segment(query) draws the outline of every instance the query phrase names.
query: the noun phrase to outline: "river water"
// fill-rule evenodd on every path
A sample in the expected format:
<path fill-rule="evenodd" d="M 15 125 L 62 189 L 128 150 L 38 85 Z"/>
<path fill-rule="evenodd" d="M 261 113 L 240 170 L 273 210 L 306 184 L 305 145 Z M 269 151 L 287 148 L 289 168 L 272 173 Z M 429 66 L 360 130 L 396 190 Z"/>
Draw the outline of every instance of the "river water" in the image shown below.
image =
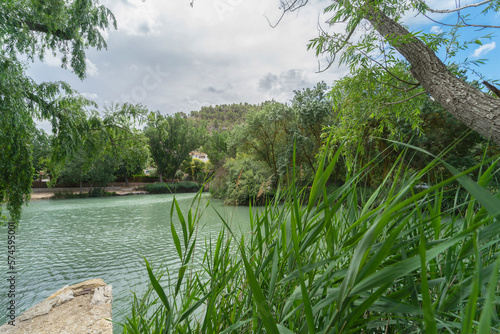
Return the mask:
<path fill-rule="evenodd" d="M 176 272 L 180 262 L 176 253 L 170 229 L 170 211 L 174 195 L 141 195 L 133 196 L 62 200 L 52 200 L 36 201 L 24 208 L 21 221 L 16 234 L 16 311 L 18 315 L 43 300 L 62 287 L 94 278 L 101 278 L 108 284 L 113 285 L 113 321 L 122 322 L 129 313 L 133 290 L 140 296 L 145 290 L 149 282 L 143 256 L 157 269 L 162 263 L 172 272 Z M 224 226 L 216 212 L 222 215 L 237 234 L 249 229 L 248 207 L 225 207 L 221 201 L 203 197 L 200 203 L 203 208 L 209 203 L 200 221 L 198 232 L 198 256 L 201 257 L 205 238 L 215 238 Z M 0 262 L 0 269 L 5 278 L 0 286 L 0 306 L 5 311 L 0 311 L 0 324 L 6 323 L 7 289 L 6 275 L 7 269 L 7 254 Z M 175 196 L 186 217 L 195 194 L 180 194 Z M 7 227 L 0 227 L 1 238 L 6 246 Z M 181 226 L 175 214 L 173 221 L 182 240 Z M 115 332 L 119 332 L 120 327 L 114 325 Z"/>

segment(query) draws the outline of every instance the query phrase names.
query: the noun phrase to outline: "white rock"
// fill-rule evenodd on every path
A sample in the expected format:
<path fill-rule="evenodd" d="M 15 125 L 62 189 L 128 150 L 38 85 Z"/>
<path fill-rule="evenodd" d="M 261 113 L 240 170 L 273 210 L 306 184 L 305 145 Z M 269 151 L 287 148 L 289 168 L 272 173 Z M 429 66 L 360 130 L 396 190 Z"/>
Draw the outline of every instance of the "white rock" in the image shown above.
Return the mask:
<path fill-rule="evenodd" d="M 111 303 L 112 299 L 112 285 L 106 285 L 106 286 L 95 288 L 93 298 L 92 296 L 91 304 L 98 305 L 107 303 Z"/>

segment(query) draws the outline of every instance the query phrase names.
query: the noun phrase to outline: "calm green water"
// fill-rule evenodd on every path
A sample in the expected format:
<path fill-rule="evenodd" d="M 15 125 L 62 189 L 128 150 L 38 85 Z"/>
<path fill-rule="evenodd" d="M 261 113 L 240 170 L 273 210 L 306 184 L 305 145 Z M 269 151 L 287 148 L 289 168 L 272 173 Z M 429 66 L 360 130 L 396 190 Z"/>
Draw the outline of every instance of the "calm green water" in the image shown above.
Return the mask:
<path fill-rule="evenodd" d="M 113 320 L 121 322 L 128 313 L 133 291 L 140 294 L 145 290 L 148 282 L 143 256 L 157 269 L 162 262 L 174 273 L 179 265 L 170 230 L 170 211 L 173 195 L 143 195 L 135 196 L 67 200 L 49 200 L 33 202 L 24 209 L 19 228 L 16 234 L 16 258 L 17 272 L 16 293 L 17 315 L 43 300 L 62 287 L 93 278 L 101 278 L 108 284 L 113 285 Z M 215 210 L 228 220 L 234 230 L 243 232 L 248 229 L 249 221 L 248 208 L 223 206 L 221 201 L 211 199 L 210 204 L 200 220 L 199 241 L 205 238 L 215 238 L 223 226 Z M 183 211 L 187 213 L 195 194 L 181 194 L 176 197 Z M 7 305 L 7 280 L 2 280 L 0 297 L 2 308 Z M 0 268 L 3 273 L 7 273 L 7 260 L 5 254 L 0 263 Z M 199 262 L 205 243 L 199 242 L 197 248 Z M 0 232 L 6 246 L 6 227 L 1 227 Z M 2 311 L 0 315 L 0 324 L 6 323 L 6 312 Z M 173 222 L 179 227 L 178 234 L 182 233 L 176 215 Z M 208 202 L 208 198 L 202 198 L 202 206 Z M 116 333 L 121 328 L 115 325 Z"/>

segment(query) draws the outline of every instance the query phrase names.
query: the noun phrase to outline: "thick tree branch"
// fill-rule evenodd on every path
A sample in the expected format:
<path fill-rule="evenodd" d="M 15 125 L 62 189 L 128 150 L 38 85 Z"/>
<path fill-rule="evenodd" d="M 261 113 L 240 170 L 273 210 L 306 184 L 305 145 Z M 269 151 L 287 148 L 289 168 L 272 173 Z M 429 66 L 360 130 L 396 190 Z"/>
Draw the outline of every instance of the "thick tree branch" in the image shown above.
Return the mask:
<path fill-rule="evenodd" d="M 500 91 L 499 89 L 488 82 L 486 81 L 481 82 L 496 95 L 499 97 L 500 97 Z"/>
<path fill-rule="evenodd" d="M 71 40 L 72 36 L 69 32 L 58 29 L 59 30 L 52 31 L 45 25 L 34 22 L 28 21 L 21 21 L 23 22 L 19 22 L 19 27 L 23 27 L 23 24 L 27 26 L 29 30 L 36 32 L 39 32 L 47 34 L 49 33 L 61 39 L 66 40 Z"/>

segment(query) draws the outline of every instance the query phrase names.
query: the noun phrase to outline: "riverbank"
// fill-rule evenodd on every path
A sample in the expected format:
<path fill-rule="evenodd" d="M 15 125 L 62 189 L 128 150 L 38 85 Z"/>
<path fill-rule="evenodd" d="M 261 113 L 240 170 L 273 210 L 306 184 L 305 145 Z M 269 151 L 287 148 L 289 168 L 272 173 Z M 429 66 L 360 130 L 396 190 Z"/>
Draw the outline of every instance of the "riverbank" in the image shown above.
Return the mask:
<path fill-rule="evenodd" d="M 64 192 L 63 193 L 79 194 L 80 192 L 86 194 L 92 189 L 89 187 L 84 187 L 80 189 L 78 186 L 73 188 L 32 188 L 31 200 L 41 200 L 52 199 L 56 193 Z M 141 185 L 134 184 L 129 186 L 110 186 L 105 188 L 106 192 L 112 193 L 116 196 L 137 195 L 148 194 L 148 192 L 144 190 L 140 190 L 137 188 Z"/>
<path fill-rule="evenodd" d="M 117 182 L 109 184 L 104 190 L 104 192 L 99 191 L 98 197 L 103 196 L 115 196 L 138 195 L 149 194 L 190 193 L 195 193 L 199 191 L 201 187 L 204 187 L 203 191 L 209 191 L 208 186 L 206 185 L 200 185 L 192 181 L 180 181 L 182 182 L 166 183 L 149 183 L 135 182 L 123 183 Z M 94 187 L 64 187 L 58 186 L 54 188 L 40 187 L 33 187 L 32 190 L 31 200 L 58 199 L 89 197 L 97 197 L 94 193 L 98 189 Z M 89 196 L 86 195 L 92 192 Z"/>

